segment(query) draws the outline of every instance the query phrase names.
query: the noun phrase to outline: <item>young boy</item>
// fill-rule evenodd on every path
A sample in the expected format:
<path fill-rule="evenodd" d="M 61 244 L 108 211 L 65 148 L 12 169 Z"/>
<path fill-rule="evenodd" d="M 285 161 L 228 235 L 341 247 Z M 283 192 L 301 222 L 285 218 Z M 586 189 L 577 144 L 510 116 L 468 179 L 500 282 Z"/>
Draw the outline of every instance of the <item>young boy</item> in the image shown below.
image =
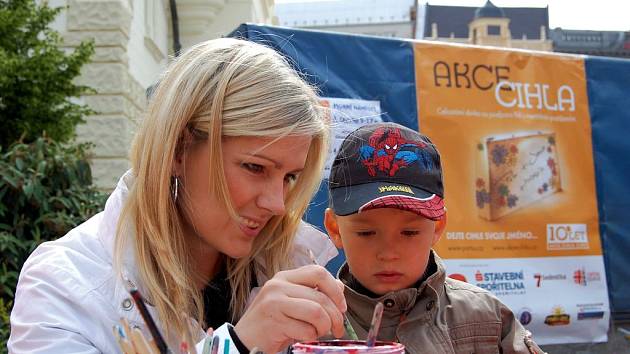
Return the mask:
<path fill-rule="evenodd" d="M 515 318 L 513 313 L 491 293 L 475 286 L 446 277 L 444 266 L 432 247 L 439 240 L 446 224 L 440 155 L 428 138 L 410 129 L 394 123 L 378 123 L 359 128 L 345 139 L 333 163 L 329 181 L 331 204 L 325 215 L 325 227 L 336 246 L 345 251 L 347 262 L 339 271 L 338 277 L 344 283 L 349 318 L 360 338 L 366 338 L 375 304 L 380 301 L 385 305 L 378 340 L 395 341 L 404 344 L 408 353 L 543 353 L 531 339 L 531 335 Z"/>

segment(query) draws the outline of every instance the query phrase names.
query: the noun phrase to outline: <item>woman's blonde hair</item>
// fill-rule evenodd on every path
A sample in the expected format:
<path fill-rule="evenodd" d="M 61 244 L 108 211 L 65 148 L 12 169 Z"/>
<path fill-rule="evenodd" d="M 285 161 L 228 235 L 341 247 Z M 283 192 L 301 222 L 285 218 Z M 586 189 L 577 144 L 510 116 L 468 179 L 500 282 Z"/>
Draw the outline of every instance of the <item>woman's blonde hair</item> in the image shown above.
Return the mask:
<path fill-rule="evenodd" d="M 250 254 L 240 259 L 227 259 L 228 276 L 232 291 L 231 312 L 233 321 L 238 320 L 244 311 L 253 276 L 259 271 L 270 277 L 278 271 L 290 266 L 289 254 L 294 235 L 311 198 L 318 188 L 328 147 L 328 125 L 314 89 L 301 79 L 284 58 L 273 50 L 262 45 L 235 39 L 216 39 L 196 45 L 172 63 L 161 78 L 133 144 L 131 154 L 132 170 L 135 178 L 119 222 L 116 243 L 116 266 L 120 269 L 123 251 L 131 244 L 135 253 L 137 270 L 146 296 L 155 307 L 166 333 L 187 333 L 187 322 L 183 315 L 191 315 L 203 324 L 203 295 L 196 282 L 190 250 L 183 232 L 185 213 L 172 196 L 172 179 L 176 157 L 181 153 L 185 154 L 187 135 L 208 141 L 210 161 L 209 177 L 215 194 L 233 216 L 237 215 L 231 204 L 223 170 L 221 140 L 223 136 L 283 137 L 297 135 L 307 135 L 312 137 L 304 170 L 287 194 L 285 202 L 286 215 L 274 216 L 255 240 Z M 135 232 L 132 239 L 125 231 L 128 225 Z"/>

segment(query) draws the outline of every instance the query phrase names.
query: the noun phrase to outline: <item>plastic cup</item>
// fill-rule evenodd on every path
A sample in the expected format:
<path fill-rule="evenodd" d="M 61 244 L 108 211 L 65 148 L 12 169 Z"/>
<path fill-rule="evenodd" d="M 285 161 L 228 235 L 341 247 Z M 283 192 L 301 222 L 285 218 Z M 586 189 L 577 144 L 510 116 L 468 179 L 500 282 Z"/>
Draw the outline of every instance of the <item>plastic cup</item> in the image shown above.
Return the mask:
<path fill-rule="evenodd" d="M 366 353 L 375 354 L 405 354 L 404 345 L 398 343 L 377 341 L 373 347 L 368 347 L 365 341 L 349 340 L 329 340 L 327 341 L 314 341 L 297 343 L 293 345 L 293 354 L 308 354 L 312 353 L 317 354 L 362 354 Z"/>

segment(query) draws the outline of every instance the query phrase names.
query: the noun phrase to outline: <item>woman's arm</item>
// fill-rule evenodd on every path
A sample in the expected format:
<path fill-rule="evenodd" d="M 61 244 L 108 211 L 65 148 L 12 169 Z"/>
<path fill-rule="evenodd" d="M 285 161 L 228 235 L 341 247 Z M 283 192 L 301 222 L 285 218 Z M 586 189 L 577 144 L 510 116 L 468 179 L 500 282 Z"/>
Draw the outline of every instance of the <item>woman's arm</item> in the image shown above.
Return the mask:
<path fill-rule="evenodd" d="M 275 353 L 289 345 L 294 341 L 313 340 L 331 332 L 336 337 L 341 337 L 344 333 L 342 313 L 346 311 L 346 303 L 343 294 L 343 284 L 333 278 L 331 274 L 323 267 L 314 265 L 309 265 L 296 269 L 277 273 L 273 278 L 266 282 L 241 319 L 235 326 L 235 332 L 244 344 L 251 349 L 255 347 L 267 353 Z"/>
<path fill-rule="evenodd" d="M 15 301 L 11 315 L 11 331 L 9 340 L 7 345 L 9 353 L 48 353 L 53 354 L 60 353 L 86 353 L 117 352 L 116 348 L 106 346 L 103 331 L 102 304 L 91 300 L 90 294 L 81 294 L 82 289 L 78 286 L 73 287 L 74 281 L 64 270 L 45 264 L 31 264 L 25 265 L 21 273 L 15 296 Z M 107 347 L 97 348 L 98 343 Z M 111 335 L 111 330 L 107 333 Z"/>

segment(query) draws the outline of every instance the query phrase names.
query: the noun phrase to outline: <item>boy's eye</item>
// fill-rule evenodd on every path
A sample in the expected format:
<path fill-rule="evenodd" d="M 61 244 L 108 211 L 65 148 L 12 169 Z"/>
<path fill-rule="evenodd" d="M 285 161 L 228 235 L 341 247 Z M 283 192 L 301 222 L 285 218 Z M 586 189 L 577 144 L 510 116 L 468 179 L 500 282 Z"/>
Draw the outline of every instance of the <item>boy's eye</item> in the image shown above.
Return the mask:
<path fill-rule="evenodd" d="M 403 235 L 408 237 L 412 237 L 416 236 L 420 234 L 420 231 L 416 230 L 404 230 L 400 233 Z"/>
<path fill-rule="evenodd" d="M 358 231 L 356 232 L 357 236 L 361 237 L 365 237 L 374 235 L 377 233 L 374 231 Z"/>
<path fill-rule="evenodd" d="M 264 167 L 262 165 L 251 163 L 242 163 L 241 166 L 250 172 L 257 174 L 261 173 L 264 171 Z"/>

